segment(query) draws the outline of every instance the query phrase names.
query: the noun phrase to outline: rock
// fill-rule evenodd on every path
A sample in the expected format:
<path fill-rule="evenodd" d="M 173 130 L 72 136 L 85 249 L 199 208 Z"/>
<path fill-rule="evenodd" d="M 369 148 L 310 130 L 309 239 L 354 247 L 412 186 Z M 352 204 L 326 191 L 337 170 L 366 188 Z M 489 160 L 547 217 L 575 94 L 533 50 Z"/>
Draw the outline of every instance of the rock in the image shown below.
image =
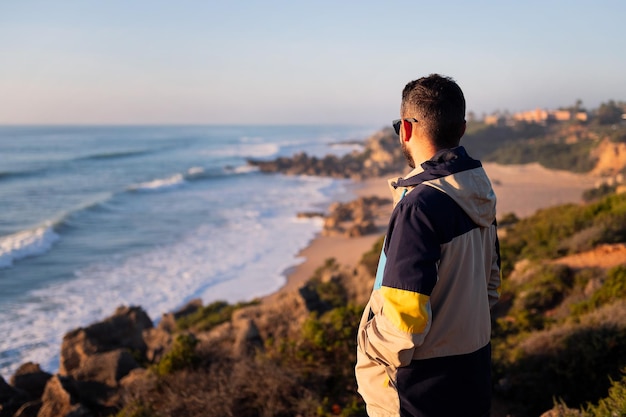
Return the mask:
<path fill-rule="evenodd" d="M 143 335 L 144 342 L 146 343 L 146 351 L 145 358 L 151 363 L 156 363 L 162 358 L 163 354 L 169 350 L 173 342 L 171 333 L 159 327 L 160 328 L 153 328 L 144 330 Z"/>
<path fill-rule="evenodd" d="M 0 417 L 11 416 L 25 403 L 29 401 L 30 399 L 27 394 L 10 386 L 0 375 Z"/>
<path fill-rule="evenodd" d="M 17 393 L 14 388 L 12 388 L 0 375 L 0 404 L 4 405 L 5 404 L 14 397 Z"/>
<path fill-rule="evenodd" d="M 258 349 L 263 349 L 264 345 L 263 339 L 261 338 L 259 330 L 254 321 L 249 319 L 245 319 L 233 324 L 236 330 L 235 342 L 233 347 L 234 355 L 237 357 L 241 357 L 248 356 L 255 353 Z"/>
<path fill-rule="evenodd" d="M 27 393 L 28 396 L 33 399 L 40 399 L 43 393 L 48 380 L 53 376 L 49 373 L 42 371 L 39 365 L 31 362 L 29 362 L 20 366 L 11 378 L 10 382 L 12 386 Z"/>
<path fill-rule="evenodd" d="M 620 173 L 626 166 L 626 143 L 620 143 L 614 142 L 607 138 L 604 138 L 596 148 L 591 151 L 591 157 L 597 161 L 595 167 L 590 173 L 594 175 L 615 175 Z"/>
<path fill-rule="evenodd" d="M 158 329 L 171 333 L 175 332 L 177 327 L 175 318 L 173 313 L 164 313 L 161 318 L 161 319 L 158 324 Z"/>
<path fill-rule="evenodd" d="M 138 398 L 145 397 L 155 386 L 158 382 L 159 378 L 156 373 L 147 370 L 143 368 L 137 368 L 132 371 L 120 381 L 120 394 L 121 392 L 120 404 L 128 404 L 134 402 Z"/>
<path fill-rule="evenodd" d="M 335 203 L 330 206 L 329 213 L 324 222 L 323 235 L 328 236 L 333 236 L 358 237 L 377 232 L 377 228 L 375 222 L 375 211 L 379 209 L 382 205 L 390 204 L 390 200 L 376 197 L 362 197 L 346 203 Z"/>
<path fill-rule="evenodd" d="M 42 404 L 37 417 L 56 417 L 67 416 L 77 411 L 82 408 L 78 401 L 77 393 L 72 379 L 60 376 L 53 376 L 47 383 L 42 398 Z"/>
<path fill-rule="evenodd" d="M 365 220 L 359 223 L 356 223 L 349 228 L 348 228 L 346 232 L 349 237 L 360 237 L 374 232 L 377 230 L 375 224 L 370 220 Z"/>
<path fill-rule="evenodd" d="M 80 368 L 89 356 L 118 349 L 125 348 L 144 355 L 146 350 L 146 345 L 143 339 L 143 331 L 153 327 L 152 322 L 146 313 L 139 307 L 119 307 L 113 315 L 103 321 L 84 328 L 79 328 L 68 333 L 64 336 L 61 348 L 60 375 L 71 375 Z"/>
<path fill-rule="evenodd" d="M 42 406 L 42 400 L 35 400 L 26 403 L 21 406 L 13 415 L 13 417 L 37 417 L 40 410 Z"/>
<path fill-rule="evenodd" d="M 300 212 L 298 213 L 297 214 L 297 218 L 304 219 L 316 218 L 320 217 L 324 217 L 324 213 L 322 212 Z"/>
<path fill-rule="evenodd" d="M 131 371 L 139 366 L 131 354 L 127 349 L 119 349 L 108 352 L 99 353 L 88 356 L 81 366 L 72 372 L 75 379 L 79 381 L 90 381 L 100 383 L 112 388 L 116 388 L 119 381 Z"/>
<path fill-rule="evenodd" d="M 130 373 L 120 380 L 120 386 L 125 389 L 128 389 L 135 386 L 139 384 L 144 384 L 146 379 L 152 380 L 156 379 L 156 375 L 143 368 L 135 368 Z"/>

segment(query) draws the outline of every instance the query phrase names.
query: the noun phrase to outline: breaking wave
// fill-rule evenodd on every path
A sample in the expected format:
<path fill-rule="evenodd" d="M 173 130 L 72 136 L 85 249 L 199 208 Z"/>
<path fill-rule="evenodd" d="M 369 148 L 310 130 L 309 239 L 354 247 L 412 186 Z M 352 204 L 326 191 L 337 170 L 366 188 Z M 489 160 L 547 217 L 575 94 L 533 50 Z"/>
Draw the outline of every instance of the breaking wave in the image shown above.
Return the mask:
<path fill-rule="evenodd" d="M 129 186 L 128 189 L 134 191 L 159 191 L 168 189 L 177 188 L 185 184 L 185 180 L 184 175 L 179 173 L 168 177 L 140 183 Z"/>
<path fill-rule="evenodd" d="M 40 255 L 49 251 L 55 242 L 59 240 L 59 236 L 54 230 L 52 225 L 45 225 L 31 229 L 22 231 L 6 236 L 0 237 L 0 268 L 6 268 L 12 266 L 13 262 L 20 259 L 32 256 Z"/>

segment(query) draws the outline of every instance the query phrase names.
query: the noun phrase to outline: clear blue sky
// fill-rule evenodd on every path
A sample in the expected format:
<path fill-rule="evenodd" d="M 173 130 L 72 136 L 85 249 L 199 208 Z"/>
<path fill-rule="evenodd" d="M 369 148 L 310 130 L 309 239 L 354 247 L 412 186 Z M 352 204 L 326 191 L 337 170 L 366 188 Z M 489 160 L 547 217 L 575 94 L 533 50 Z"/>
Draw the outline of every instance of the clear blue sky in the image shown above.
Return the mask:
<path fill-rule="evenodd" d="M 397 116 L 401 90 L 407 81 L 435 72 L 454 77 L 465 92 L 468 108 L 479 115 L 499 109 L 513 111 L 571 105 L 579 98 L 590 109 L 609 99 L 626 100 L 626 0 L 554 1 L 335 1 L 137 0 L 0 0 L 0 124 L 65 123 L 97 124 L 190 123 L 323 123 L 382 124 Z"/>

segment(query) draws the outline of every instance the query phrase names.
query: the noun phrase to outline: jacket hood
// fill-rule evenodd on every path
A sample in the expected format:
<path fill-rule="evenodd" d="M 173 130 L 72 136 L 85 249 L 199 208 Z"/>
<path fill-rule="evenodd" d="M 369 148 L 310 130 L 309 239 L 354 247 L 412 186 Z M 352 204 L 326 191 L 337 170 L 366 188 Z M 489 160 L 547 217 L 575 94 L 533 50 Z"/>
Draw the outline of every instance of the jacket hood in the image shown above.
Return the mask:
<path fill-rule="evenodd" d="M 442 150 L 408 174 L 406 178 L 400 178 L 389 181 L 394 197 L 395 204 L 406 189 L 408 193 L 418 185 L 423 184 L 437 189 L 447 194 L 465 211 L 476 224 L 482 227 L 487 227 L 495 221 L 496 215 L 496 196 L 489 179 L 480 161 L 471 158 L 467 153 L 464 147 L 460 146 L 455 148 Z"/>

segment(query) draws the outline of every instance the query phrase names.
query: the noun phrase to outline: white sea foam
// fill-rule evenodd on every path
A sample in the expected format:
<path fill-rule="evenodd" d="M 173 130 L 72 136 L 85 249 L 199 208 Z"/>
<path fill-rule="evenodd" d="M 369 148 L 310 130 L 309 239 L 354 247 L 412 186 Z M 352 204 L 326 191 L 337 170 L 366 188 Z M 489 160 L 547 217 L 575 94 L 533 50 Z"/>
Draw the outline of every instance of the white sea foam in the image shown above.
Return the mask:
<path fill-rule="evenodd" d="M 187 170 L 187 174 L 192 176 L 199 175 L 205 172 L 205 169 L 202 167 L 192 167 Z"/>
<path fill-rule="evenodd" d="M 176 174 L 169 177 L 161 179 L 157 179 L 150 181 L 136 184 L 129 187 L 130 190 L 141 191 L 155 191 L 174 188 L 182 186 L 185 182 L 183 174 Z"/>
<path fill-rule="evenodd" d="M 247 165 L 240 165 L 242 166 L 233 167 L 226 170 L 228 172 L 236 174 L 245 174 L 259 171 L 259 169 L 257 166 Z"/>
<path fill-rule="evenodd" d="M 51 225 L 43 225 L 32 229 L 1 237 L 0 238 L 0 268 L 10 267 L 14 261 L 27 257 L 39 255 L 49 251 L 52 246 L 60 237 L 54 231 Z"/>

